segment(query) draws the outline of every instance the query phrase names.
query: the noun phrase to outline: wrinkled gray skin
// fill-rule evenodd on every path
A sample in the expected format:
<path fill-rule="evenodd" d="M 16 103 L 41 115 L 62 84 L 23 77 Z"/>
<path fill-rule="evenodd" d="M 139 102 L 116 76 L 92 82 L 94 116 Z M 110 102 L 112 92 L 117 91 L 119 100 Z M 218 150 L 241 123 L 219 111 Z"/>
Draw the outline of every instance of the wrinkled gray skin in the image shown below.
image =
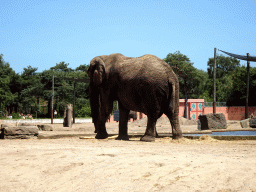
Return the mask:
<path fill-rule="evenodd" d="M 173 138 L 177 139 L 182 137 L 182 132 L 180 128 L 178 115 L 179 111 L 179 82 L 177 77 L 170 66 L 161 59 L 152 55 L 146 55 L 136 58 L 126 57 L 121 54 L 112 54 L 110 55 L 104 55 L 96 57 L 91 60 L 88 72 L 90 79 L 89 91 L 92 114 L 97 139 L 103 139 L 108 137 L 105 125 L 108 117 L 113 109 L 113 101 L 117 100 L 119 104 L 120 115 L 119 116 L 119 134 L 116 140 L 129 140 L 128 133 L 128 117 L 130 110 L 142 112 L 147 115 L 148 119 L 146 131 L 144 135 L 141 139 L 143 141 L 154 141 L 156 136 L 156 123 L 158 118 L 164 114 L 169 118 L 172 128 Z"/>

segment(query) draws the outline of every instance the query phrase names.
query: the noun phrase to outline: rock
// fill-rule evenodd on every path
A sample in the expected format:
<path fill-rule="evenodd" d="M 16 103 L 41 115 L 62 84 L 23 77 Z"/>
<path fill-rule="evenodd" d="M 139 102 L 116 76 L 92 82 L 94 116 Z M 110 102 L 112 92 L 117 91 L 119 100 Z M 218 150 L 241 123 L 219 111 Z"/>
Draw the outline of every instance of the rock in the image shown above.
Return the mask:
<path fill-rule="evenodd" d="M 52 126 L 48 125 L 37 125 L 38 129 L 41 131 L 53 131 L 53 130 Z"/>
<path fill-rule="evenodd" d="M 240 123 L 241 127 L 244 128 L 249 128 L 249 120 L 251 119 L 243 119 L 245 120 L 241 120 Z"/>
<path fill-rule="evenodd" d="M 251 117 L 253 118 L 250 118 L 249 122 L 249 126 L 252 128 L 256 128 L 256 117 Z"/>
<path fill-rule="evenodd" d="M 73 105 L 71 104 L 67 104 L 65 111 L 64 109 L 64 114 L 63 127 L 68 127 L 72 128 L 73 120 L 72 122 L 73 116 Z"/>
<path fill-rule="evenodd" d="M 6 124 L 1 124 L 1 128 L 8 127 L 16 127 L 16 123 L 4 123 Z"/>
<path fill-rule="evenodd" d="M 223 113 L 218 113 L 214 114 L 210 113 L 212 114 L 200 115 L 199 118 L 201 126 L 201 130 L 216 129 L 227 129 L 227 123 L 225 117 Z"/>
<path fill-rule="evenodd" d="M 36 136 L 38 136 L 38 128 L 35 126 L 20 126 L 18 127 L 5 127 L 1 128 L 1 139 L 27 139 Z"/>
<path fill-rule="evenodd" d="M 35 123 L 28 123 L 24 122 L 26 123 L 20 123 L 19 127 L 20 126 L 37 126 L 37 124 Z"/>
<path fill-rule="evenodd" d="M 6 124 L 1 124 L 1 129 L 7 127 L 11 127 Z"/>

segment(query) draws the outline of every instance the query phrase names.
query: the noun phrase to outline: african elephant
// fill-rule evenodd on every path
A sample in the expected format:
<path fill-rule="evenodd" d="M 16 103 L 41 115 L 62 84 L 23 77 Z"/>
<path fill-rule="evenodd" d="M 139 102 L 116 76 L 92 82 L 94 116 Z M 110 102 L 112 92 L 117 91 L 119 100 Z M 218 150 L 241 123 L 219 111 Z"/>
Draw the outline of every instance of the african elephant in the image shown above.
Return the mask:
<path fill-rule="evenodd" d="M 118 101 L 120 113 L 119 116 L 119 132 L 117 140 L 129 140 L 128 133 L 128 118 L 130 110 L 142 112 L 147 115 L 148 119 L 147 126 L 144 136 L 141 137 L 141 141 L 154 141 L 156 134 L 156 123 L 158 118 L 164 114 L 169 118 L 172 128 L 173 139 L 177 139 L 182 137 L 182 132 L 180 128 L 178 115 L 179 111 L 179 82 L 177 77 L 170 66 L 160 58 L 152 55 L 145 55 L 137 58 L 127 57 L 118 53 L 119 54 L 103 55 L 99 56 L 92 59 L 87 72 L 90 78 L 89 93 L 92 114 L 96 135 L 95 139 L 103 139 L 108 137 L 105 124 L 109 115 L 113 109 L 113 101 Z"/>

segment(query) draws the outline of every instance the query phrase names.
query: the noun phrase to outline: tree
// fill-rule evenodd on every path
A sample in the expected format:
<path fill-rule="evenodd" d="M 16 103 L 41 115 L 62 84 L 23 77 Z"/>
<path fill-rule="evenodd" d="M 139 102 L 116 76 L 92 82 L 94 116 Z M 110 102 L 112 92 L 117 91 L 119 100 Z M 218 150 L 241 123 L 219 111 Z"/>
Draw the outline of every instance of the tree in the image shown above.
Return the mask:
<path fill-rule="evenodd" d="M 240 60 L 237 59 L 233 57 L 228 57 L 221 55 L 217 55 L 216 60 L 216 78 L 221 78 L 225 75 L 228 74 L 230 75 L 236 68 L 240 66 Z M 207 69 L 209 76 L 210 80 L 211 78 L 212 80 L 213 76 L 214 58 L 209 58 L 209 59 L 207 63 L 208 68 Z"/>
<path fill-rule="evenodd" d="M 244 66 L 240 67 L 237 67 L 233 73 L 231 77 L 232 81 L 232 88 L 231 93 L 227 100 L 227 105 L 232 106 L 245 106 L 246 100 L 246 92 L 247 70 L 248 69 Z M 255 101 L 256 95 L 256 68 L 254 67 L 250 67 L 249 89 L 249 94 L 248 105 L 251 106 L 256 106 L 256 99 Z"/>
<path fill-rule="evenodd" d="M 73 72 L 74 70 L 70 68 L 68 68 L 69 63 L 65 63 L 63 60 L 62 62 L 58 63 L 57 62 L 55 67 L 51 67 L 50 70 L 62 72 Z"/>
<path fill-rule="evenodd" d="M 26 113 L 31 113 L 33 114 L 38 112 L 39 110 L 39 99 L 42 98 L 43 86 L 40 81 L 40 73 L 36 73 L 37 69 L 30 66 L 26 67 L 28 68 L 23 68 L 23 72 L 21 74 L 20 78 L 21 86 L 20 97 L 20 101 L 19 108 L 21 112 Z"/>
<path fill-rule="evenodd" d="M 232 75 L 235 69 L 239 67 L 240 65 L 240 60 L 235 59 L 237 58 L 222 56 L 224 55 L 217 55 L 216 60 L 216 98 L 217 102 L 222 102 L 227 101 L 230 97 L 233 87 L 233 82 Z M 214 58 L 209 58 L 208 62 L 207 63 L 208 68 L 207 69 L 209 77 L 207 84 L 207 87 L 206 92 L 209 93 L 208 97 L 213 98 L 213 76 Z"/>
<path fill-rule="evenodd" d="M 80 71 L 87 72 L 87 71 L 89 67 L 89 65 L 84 64 L 83 66 L 82 64 L 76 68 L 75 71 Z"/>
<path fill-rule="evenodd" d="M 86 89 L 89 85 L 83 82 L 77 82 L 73 79 L 87 79 L 89 78 L 86 72 L 88 66 L 84 65 L 81 65 L 75 70 L 68 68 L 68 64 L 61 62 L 54 67 L 51 67 L 50 70 L 46 70 L 42 72 L 41 82 L 44 86 L 43 89 L 43 93 L 44 99 L 48 101 L 48 116 L 50 116 L 51 112 L 52 88 L 52 79 L 54 74 L 54 109 L 58 110 L 58 115 L 63 116 L 65 108 L 68 103 L 73 104 L 74 100 L 74 87 L 75 89 L 75 116 L 80 115 L 86 113 L 79 113 L 82 107 L 86 105 L 89 99 L 85 99 L 87 96 Z"/>
<path fill-rule="evenodd" d="M 18 93 L 17 90 L 13 89 L 12 88 L 14 84 L 14 81 L 17 75 L 13 69 L 11 68 L 9 63 L 4 61 L 3 56 L 3 54 L 0 54 L 0 111 L 2 111 L 2 115 L 4 113 L 6 107 L 9 109 L 16 107 L 17 103 L 16 102 L 18 97 Z"/>

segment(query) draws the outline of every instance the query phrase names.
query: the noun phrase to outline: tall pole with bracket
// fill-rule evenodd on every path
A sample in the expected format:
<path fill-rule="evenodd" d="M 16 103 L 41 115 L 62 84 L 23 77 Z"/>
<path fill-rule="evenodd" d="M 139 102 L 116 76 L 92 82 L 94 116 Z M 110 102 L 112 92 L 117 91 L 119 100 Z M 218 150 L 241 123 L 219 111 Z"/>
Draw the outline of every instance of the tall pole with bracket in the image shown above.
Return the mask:
<path fill-rule="evenodd" d="M 248 104 L 249 92 L 249 85 L 250 71 L 250 61 L 248 61 L 249 59 L 248 60 L 249 56 L 249 53 L 247 53 L 247 84 L 246 82 L 247 86 L 246 97 L 245 114 L 245 119 L 249 118 Z"/>
<path fill-rule="evenodd" d="M 214 48 L 214 65 L 213 74 L 214 72 L 213 77 L 213 82 L 214 86 L 213 95 L 213 114 L 217 113 L 216 112 L 216 48 Z"/>
<path fill-rule="evenodd" d="M 54 95 L 54 77 L 53 75 L 52 86 L 52 103 L 51 116 L 51 124 L 53 124 L 53 109 Z"/>

